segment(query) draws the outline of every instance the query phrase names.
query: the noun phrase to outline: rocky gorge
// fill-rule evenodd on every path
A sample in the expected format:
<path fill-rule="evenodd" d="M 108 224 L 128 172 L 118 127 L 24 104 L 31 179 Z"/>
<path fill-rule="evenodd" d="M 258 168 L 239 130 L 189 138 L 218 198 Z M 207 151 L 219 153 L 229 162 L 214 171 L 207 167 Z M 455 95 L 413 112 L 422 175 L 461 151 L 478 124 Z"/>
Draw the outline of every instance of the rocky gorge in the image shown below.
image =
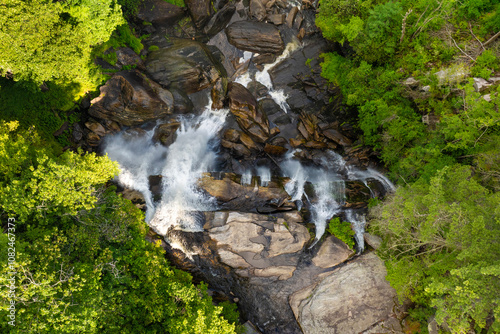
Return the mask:
<path fill-rule="evenodd" d="M 251 331 L 266 333 L 400 333 L 402 312 L 394 291 L 385 279 L 385 267 L 373 250 L 377 247 L 378 238 L 364 233 L 364 217 L 368 201 L 393 190 L 392 184 L 378 171 L 375 153 L 357 142 L 357 132 L 350 123 L 354 112 L 344 106 L 339 91 L 321 77 L 320 54 L 336 47 L 323 40 L 314 22 L 315 10 L 312 3 L 275 0 L 255 0 L 235 2 L 199 0 L 186 1 L 186 9 L 158 0 L 145 0 L 136 16 L 136 24 L 147 37 L 143 41 L 145 48 L 140 56 L 126 47 L 115 50 L 118 60 L 115 65 L 105 65 L 112 76 L 101 89 L 101 95 L 91 101 L 86 121 L 74 124 L 73 139 L 89 151 L 105 152 L 120 164 L 123 173 L 117 179 L 122 194 L 144 210 L 151 229 L 148 239 L 161 242 L 169 260 L 178 267 L 191 272 L 196 280 L 208 283 L 215 300 L 234 301 Z M 334 216 L 350 222 L 356 232 L 357 250 L 351 249 L 339 239 L 325 232 L 327 222 Z"/>

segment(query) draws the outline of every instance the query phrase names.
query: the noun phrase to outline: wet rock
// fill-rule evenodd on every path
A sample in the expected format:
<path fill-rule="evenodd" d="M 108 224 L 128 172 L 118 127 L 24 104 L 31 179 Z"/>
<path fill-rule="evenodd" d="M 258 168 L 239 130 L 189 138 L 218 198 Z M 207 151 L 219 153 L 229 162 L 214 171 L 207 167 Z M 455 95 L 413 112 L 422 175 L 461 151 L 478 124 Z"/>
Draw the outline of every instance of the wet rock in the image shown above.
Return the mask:
<path fill-rule="evenodd" d="M 202 29 L 209 20 L 211 15 L 211 0 L 185 0 L 186 5 L 194 23 L 197 29 Z"/>
<path fill-rule="evenodd" d="M 121 67 L 126 66 L 135 66 L 139 69 L 143 70 L 144 69 L 144 65 L 142 60 L 131 48 L 125 47 L 121 47 L 116 50 L 117 62 L 116 64 Z"/>
<path fill-rule="evenodd" d="M 153 137 L 153 142 L 159 142 L 163 145 L 165 146 L 169 146 L 175 141 L 176 137 L 176 132 L 177 130 L 180 126 L 180 122 L 172 122 L 170 123 L 162 124 L 157 127 L 156 128 Z"/>
<path fill-rule="evenodd" d="M 322 268 L 328 268 L 333 267 L 339 264 L 344 262 L 356 253 L 351 249 L 343 242 L 339 239 L 333 236 L 328 236 L 321 246 L 316 256 L 311 260 L 315 265 Z"/>
<path fill-rule="evenodd" d="M 285 154 L 288 150 L 288 149 L 282 146 L 274 145 L 267 143 L 266 144 L 264 148 L 264 151 L 269 154 L 275 156 L 280 156 Z"/>
<path fill-rule="evenodd" d="M 241 129 L 251 137 L 256 143 L 264 143 L 270 135 L 269 123 L 265 114 L 258 107 L 255 97 L 242 85 L 231 81 L 228 86 L 228 96 L 230 111 L 236 118 L 236 120 Z"/>
<path fill-rule="evenodd" d="M 368 253 L 334 271 L 320 283 L 308 291 L 294 294 L 290 299 L 290 303 L 297 320 L 305 333 L 362 333 L 375 325 L 382 324 L 391 318 L 396 295 L 394 290 L 385 279 L 386 271 L 384 264 L 374 253 Z"/>
<path fill-rule="evenodd" d="M 281 53 L 284 49 L 284 44 L 279 31 L 274 25 L 260 22 L 244 21 L 239 21 L 233 23 L 225 29 L 226 34 L 230 43 L 240 49 L 257 53 Z"/>
<path fill-rule="evenodd" d="M 261 54 L 257 56 L 252 58 L 252 62 L 257 65 L 269 64 L 273 63 L 276 59 L 277 58 L 276 55 L 268 53 L 264 54 Z"/>
<path fill-rule="evenodd" d="M 100 88 L 101 94 L 96 98 L 92 100 L 92 105 L 89 109 L 89 114 L 94 117 L 101 119 L 113 121 L 126 126 L 136 125 L 161 118 L 172 113 L 174 103 L 172 94 L 139 72 L 135 71 L 124 71 L 116 73 L 105 85 Z"/>
<path fill-rule="evenodd" d="M 231 149 L 233 155 L 238 158 L 245 157 L 250 157 L 252 153 L 249 149 L 242 144 L 240 144 L 232 142 L 226 140 L 222 140 L 221 143 L 222 146 L 228 149 Z"/>
<path fill-rule="evenodd" d="M 253 150 L 258 150 L 259 148 L 259 146 L 257 146 L 250 136 L 244 133 L 240 133 L 240 140 L 248 149 Z"/>
<path fill-rule="evenodd" d="M 174 113 L 179 114 L 183 114 L 190 113 L 193 109 L 194 107 L 192 102 L 188 96 L 187 95 L 187 94 L 180 90 L 175 88 L 171 88 L 169 89 L 173 96 L 174 100 Z"/>
<path fill-rule="evenodd" d="M 229 129 L 224 132 L 223 138 L 228 141 L 235 143 L 239 141 L 240 137 L 240 133 L 237 130 L 233 129 Z"/>
<path fill-rule="evenodd" d="M 350 139 L 343 135 L 338 131 L 334 129 L 327 129 L 323 131 L 322 132 L 322 133 L 325 137 L 338 144 L 342 146 L 350 146 L 352 145 L 352 141 Z"/>
<path fill-rule="evenodd" d="M 226 103 L 227 85 L 228 85 L 227 78 L 219 78 L 216 83 L 213 87 L 211 91 L 212 105 L 212 109 L 222 109 L 224 108 Z"/>
<path fill-rule="evenodd" d="M 266 17 L 266 7 L 263 3 L 262 0 L 250 0 L 249 8 L 250 12 L 250 15 L 258 21 L 263 21 Z"/>
<path fill-rule="evenodd" d="M 314 149 L 324 149 L 328 147 L 328 146 L 326 143 L 318 141 L 308 141 L 303 144 L 304 147 Z"/>
<path fill-rule="evenodd" d="M 241 51 L 231 44 L 230 44 L 224 31 L 221 31 L 213 37 L 210 40 L 206 45 L 211 45 L 217 47 L 221 52 L 224 56 L 224 59 L 222 63 L 227 73 L 228 77 L 233 77 L 236 70 L 234 64 L 236 61 L 237 63 L 236 59 L 239 59 Z"/>
<path fill-rule="evenodd" d="M 210 36 L 214 36 L 226 27 L 229 22 L 234 14 L 236 8 L 233 3 L 229 3 L 217 12 L 210 20 L 205 27 L 204 30 L 205 33 Z"/>
<path fill-rule="evenodd" d="M 288 209 L 295 206 L 288 201 L 289 196 L 285 191 L 274 182 L 270 182 L 267 187 L 257 187 L 255 188 L 242 185 L 237 182 L 234 174 L 225 174 L 222 179 L 218 180 L 206 173 L 199 181 L 200 188 L 212 196 L 216 198 L 222 209 L 229 210 L 237 210 L 245 212 L 256 212 L 258 207 L 267 207 L 274 208 L 275 212 L 281 209 L 279 208 Z M 228 142 L 223 140 L 223 145 L 238 145 Z"/>
<path fill-rule="evenodd" d="M 223 66 L 212 54 L 208 48 L 202 44 L 195 41 L 179 39 L 175 41 L 173 46 L 155 51 L 150 53 L 146 61 L 146 68 L 149 75 L 156 81 L 165 87 L 174 84 L 180 89 L 187 93 L 193 93 L 208 87 L 212 84 L 220 77 L 225 77 L 226 73 Z"/>
<path fill-rule="evenodd" d="M 158 26 L 160 26 L 172 23 L 184 16 L 184 10 L 179 7 L 169 3 L 163 0 L 145 0 L 139 5 L 138 10 L 136 16 L 140 21 L 144 21 L 152 23 Z"/>
<path fill-rule="evenodd" d="M 99 123 L 95 122 L 86 122 L 85 125 L 89 130 L 93 132 L 102 137 L 106 135 L 106 131 L 104 127 Z"/>

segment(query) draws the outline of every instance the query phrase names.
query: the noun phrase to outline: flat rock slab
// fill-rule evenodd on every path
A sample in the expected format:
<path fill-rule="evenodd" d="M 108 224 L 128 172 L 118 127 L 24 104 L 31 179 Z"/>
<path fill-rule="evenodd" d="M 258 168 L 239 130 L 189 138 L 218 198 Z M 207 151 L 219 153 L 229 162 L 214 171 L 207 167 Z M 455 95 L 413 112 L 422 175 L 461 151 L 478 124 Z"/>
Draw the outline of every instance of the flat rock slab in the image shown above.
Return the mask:
<path fill-rule="evenodd" d="M 384 264 L 374 253 L 368 253 L 336 270 L 312 289 L 304 289 L 292 295 L 289 301 L 297 320 L 305 333 L 326 334 L 346 334 L 363 333 L 376 326 L 384 327 L 384 322 L 390 322 L 396 296 L 395 291 L 385 279 L 386 271 Z"/>
<path fill-rule="evenodd" d="M 144 0 L 139 7 L 137 12 L 136 17 L 142 21 L 149 22 L 159 26 L 167 24 L 174 22 L 183 16 L 184 16 L 184 10 L 179 7 L 169 3 L 163 0 Z"/>
<path fill-rule="evenodd" d="M 233 45 L 242 50 L 258 53 L 281 53 L 284 49 L 284 43 L 277 27 L 271 24 L 259 22 L 247 21 L 239 21 L 233 23 L 225 29 L 229 42 Z"/>

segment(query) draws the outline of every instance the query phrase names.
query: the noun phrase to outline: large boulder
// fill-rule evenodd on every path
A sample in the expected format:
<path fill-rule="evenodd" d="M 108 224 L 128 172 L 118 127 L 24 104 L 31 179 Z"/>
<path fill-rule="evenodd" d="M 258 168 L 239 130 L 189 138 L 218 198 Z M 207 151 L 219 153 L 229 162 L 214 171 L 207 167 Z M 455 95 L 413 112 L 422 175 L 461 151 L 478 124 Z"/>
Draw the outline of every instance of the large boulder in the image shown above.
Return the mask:
<path fill-rule="evenodd" d="M 199 186 L 211 196 L 216 198 L 222 210 L 236 210 L 246 212 L 269 211 L 284 211 L 289 210 L 295 207 L 294 203 L 288 201 L 289 196 L 277 182 L 271 182 L 265 187 L 258 187 L 242 185 L 238 182 L 235 174 L 227 173 L 219 180 L 207 173 L 199 181 Z"/>
<path fill-rule="evenodd" d="M 139 72 L 135 71 L 125 71 L 116 73 L 105 85 L 100 88 L 101 94 L 96 98 L 91 101 L 92 105 L 89 109 L 89 114 L 94 117 L 101 119 L 113 121 L 125 126 L 137 125 L 164 117 L 172 113 L 174 102 L 172 94 L 167 90 L 147 78 Z"/>
<path fill-rule="evenodd" d="M 191 40 L 179 39 L 174 41 L 173 46 L 154 51 L 149 54 L 146 63 L 146 68 L 148 73 L 154 80 L 167 87 L 171 85 L 175 86 L 187 93 L 193 93 L 199 91 L 208 87 L 212 84 L 220 77 L 225 77 L 226 73 L 224 68 L 219 61 L 206 46 L 198 42 Z"/>
<path fill-rule="evenodd" d="M 159 26 L 167 24 L 174 22 L 180 18 L 184 15 L 184 10 L 179 7 L 169 3 L 163 0 L 146 0 L 142 2 L 138 8 L 137 18 L 143 21 L 149 22 Z"/>
<path fill-rule="evenodd" d="M 402 332 L 398 322 L 393 318 L 394 301 L 396 297 L 395 291 L 385 279 L 386 271 L 384 264 L 374 253 L 368 253 L 335 270 L 327 277 L 319 283 L 296 293 L 290 298 L 290 305 L 304 333 L 333 334 L 364 333 L 373 327 L 390 328 L 385 332 Z"/>
<path fill-rule="evenodd" d="M 211 14 L 211 0 L 185 0 L 186 5 L 197 29 L 202 29 L 210 18 Z"/>
<path fill-rule="evenodd" d="M 281 53 L 284 49 L 284 43 L 279 32 L 278 28 L 271 24 L 259 22 L 247 21 L 239 21 L 233 23 L 227 27 L 225 31 L 230 43 L 240 49 L 257 53 Z"/>
<path fill-rule="evenodd" d="M 250 91 L 240 84 L 238 83 L 232 82 L 228 84 L 228 96 L 230 111 L 236 118 L 236 120 L 241 129 L 249 135 L 255 142 L 264 143 L 269 138 L 270 134 L 269 122 L 266 115 L 258 106 L 257 101 Z"/>

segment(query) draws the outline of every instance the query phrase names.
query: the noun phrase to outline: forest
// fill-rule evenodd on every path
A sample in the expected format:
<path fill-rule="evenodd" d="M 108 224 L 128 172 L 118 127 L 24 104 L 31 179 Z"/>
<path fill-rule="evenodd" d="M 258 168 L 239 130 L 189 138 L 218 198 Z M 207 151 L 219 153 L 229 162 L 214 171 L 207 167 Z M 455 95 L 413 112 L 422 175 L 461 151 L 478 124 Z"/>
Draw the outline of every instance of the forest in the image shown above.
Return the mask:
<path fill-rule="evenodd" d="M 99 96 L 99 89 L 111 75 L 94 62 L 99 57 L 113 63 L 114 54 L 105 51 L 127 45 L 139 55 L 143 46 L 131 19 L 142 0 L 5 0 L 0 3 L 0 217 L 3 232 L 0 236 L 1 333 L 242 333 L 238 312 L 234 303 L 213 303 L 205 283 L 194 284 L 191 275 L 169 264 L 159 243 L 147 241 L 148 228 L 142 211 L 118 194 L 111 181 L 119 172 L 118 164 L 107 157 L 83 150 L 71 144 L 73 124 L 79 121 L 81 102 Z M 396 192 L 370 204 L 368 230 L 384 240 L 377 253 L 384 260 L 391 286 L 396 289 L 400 302 L 409 304 L 406 333 L 427 333 L 427 319 L 434 317 L 442 333 L 500 333 L 500 84 L 500 3 L 494 0 L 319 0 L 315 18 L 317 26 L 336 51 L 322 54 L 321 75 L 342 92 L 342 104 L 357 116 L 352 121 L 363 145 L 371 148 L 397 188 Z M 16 327 L 9 325 L 9 279 L 16 276 Z M 167 1 L 184 8 L 183 1 Z M 481 81 L 495 83 L 480 86 Z M 10 266 L 9 256 L 16 259 Z"/>

